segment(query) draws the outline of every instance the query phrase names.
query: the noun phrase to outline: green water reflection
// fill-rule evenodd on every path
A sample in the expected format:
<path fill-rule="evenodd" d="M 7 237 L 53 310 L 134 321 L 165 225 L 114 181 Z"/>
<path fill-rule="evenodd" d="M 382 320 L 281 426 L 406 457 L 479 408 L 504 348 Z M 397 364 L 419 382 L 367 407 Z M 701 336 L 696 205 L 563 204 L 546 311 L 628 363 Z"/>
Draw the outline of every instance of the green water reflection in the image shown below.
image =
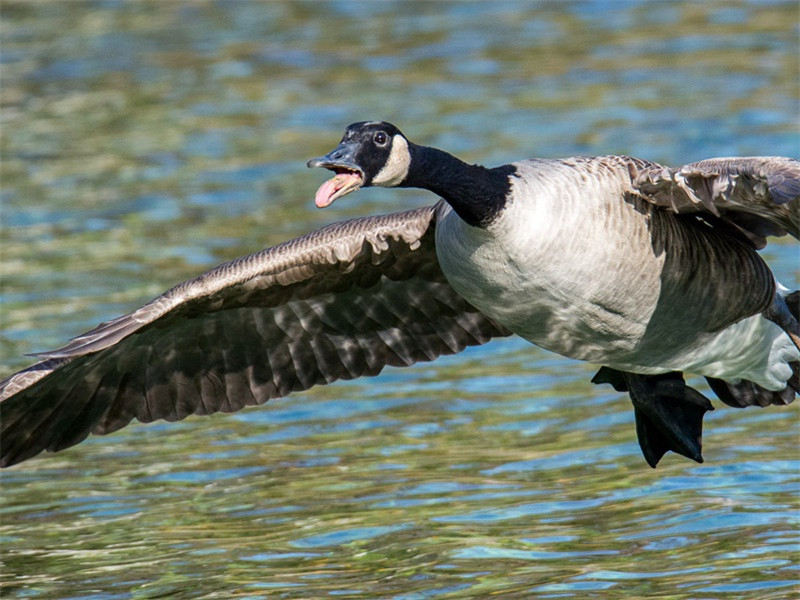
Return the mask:
<path fill-rule="evenodd" d="M 493 164 L 530 156 L 626 153 L 675 164 L 722 154 L 800 154 L 797 7 L 795 2 L 2 2 L 0 93 L 2 304 L 2 376 L 30 363 L 23 353 L 47 350 L 101 321 L 138 307 L 146 299 L 216 263 L 284 240 L 335 219 L 432 202 L 419 191 L 364 190 L 327 212 L 313 209 L 313 192 L 324 175 L 305 170 L 305 160 L 330 148 L 348 122 L 374 118 L 392 120 L 418 141 L 446 148 L 470 160 Z M 788 598 L 799 584 L 797 408 L 713 412 L 707 417 L 704 466 L 671 456 L 652 472 L 639 454 L 627 399 L 588 383 L 593 370 L 511 339 L 411 369 L 388 371 L 379 378 L 324 387 L 239 414 L 135 426 L 1 473 L 0 590 L 5 598 L 320 598 L 472 598 L 485 596 L 571 598 Z M 783 282 L 800 285 L 798 246 L 779 242 L 765 252 Z"/>

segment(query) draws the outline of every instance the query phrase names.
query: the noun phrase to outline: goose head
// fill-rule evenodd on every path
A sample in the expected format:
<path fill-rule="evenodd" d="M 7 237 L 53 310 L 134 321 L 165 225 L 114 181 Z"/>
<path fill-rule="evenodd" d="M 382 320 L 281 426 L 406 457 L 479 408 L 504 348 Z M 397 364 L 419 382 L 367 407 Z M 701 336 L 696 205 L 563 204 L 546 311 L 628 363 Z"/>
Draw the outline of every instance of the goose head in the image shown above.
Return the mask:
<path fill-rule="evenodd" d="M 318 208 L 327 207 L 337 199 L 363 187 L 375 186 L 392 187 L 400 185 L 407 177 L 411 161 L 409 142 L 398 128 L 390 123 L 379 121 L 353 123 L 348 126 L 340 143 L 334 150 L 323 156 L 308 161 L 307 167 L 322 167 L 333 171 L 336 175 L 324 183 L 316 192 L 315 202 Z"/>

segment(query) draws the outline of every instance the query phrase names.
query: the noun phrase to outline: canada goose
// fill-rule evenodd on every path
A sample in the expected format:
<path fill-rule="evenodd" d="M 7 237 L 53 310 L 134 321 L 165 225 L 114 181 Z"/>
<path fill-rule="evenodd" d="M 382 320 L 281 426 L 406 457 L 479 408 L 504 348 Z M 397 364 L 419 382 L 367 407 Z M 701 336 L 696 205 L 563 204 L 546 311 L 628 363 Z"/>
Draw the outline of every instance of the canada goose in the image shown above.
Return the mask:
<path fill-rule="evenodd" d="M 81 442 L 89 433 L 106 434 L 127 425 L 134 417 L 144 422 L 237 410 L 316 385 L 378 373 L 387 365 L 406 366 L 513 333 L 562 355 L 603 365 L 592 381 L 630 392 L 640 446 L 651 467 L 670 449 L 701 462 L 702 415 L 712 408 L 708 399 L 684 383 L 683 371 L 704 375 L 722 402 L 735 406 L 791 403 L 800 385 L 800 333 L 796 316 L 799 293 L 786 295 L 756 251 L 770 234 L 800 236 L 800 161 L 768 157 L 710 159 L 675 169 L 627 156 L 527 160 L 491 169 L 465 163 L 443 151 L 413 144 L 395 126 L 381 121 L 350 124 L 336 150 L 307 164 L 336 172 L 315 194 L 320 208 L 364 186 L 417 187 L 432 191 L 444 200 L 430 207 L 336 223 L 302 237 L 222 265 L 177 286 L 132 313 L 102 324 L 55 351 L 38 354 L 42 361 L 0 382 L 0 461 L 7 467 L 47 450 L 57 451 Z"/>

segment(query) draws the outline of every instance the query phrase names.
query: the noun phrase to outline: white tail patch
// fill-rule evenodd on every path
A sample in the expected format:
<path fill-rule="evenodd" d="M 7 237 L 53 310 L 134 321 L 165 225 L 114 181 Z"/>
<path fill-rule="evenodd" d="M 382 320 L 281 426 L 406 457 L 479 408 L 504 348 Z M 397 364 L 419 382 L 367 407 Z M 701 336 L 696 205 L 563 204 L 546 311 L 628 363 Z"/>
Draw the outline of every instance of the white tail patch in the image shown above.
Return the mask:
<path fill-rule="evenodd" d="M 723 331 L 701 351 L 692 356 L 699 364 L 689 365 L 685 370 L 703 375 L 720 378 L 735 383 L 743 379 L 751 381 L 769 390 L 778 391 L 783 389 L 792 372 L 789 362 L 800 360 L 800 351 L 795 347 L 790 338 L 780 327 L 760 315 L 755 315 L 730 326 Z"/>

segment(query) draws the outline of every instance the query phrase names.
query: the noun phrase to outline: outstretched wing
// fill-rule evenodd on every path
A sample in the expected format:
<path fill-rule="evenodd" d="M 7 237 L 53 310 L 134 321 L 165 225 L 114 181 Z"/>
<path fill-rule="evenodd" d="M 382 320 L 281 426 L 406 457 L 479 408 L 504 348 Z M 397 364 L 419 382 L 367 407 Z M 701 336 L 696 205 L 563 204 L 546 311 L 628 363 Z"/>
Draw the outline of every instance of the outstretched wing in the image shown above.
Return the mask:
<path fill-rule="evenodd" d="M 190 415 L 234 411 L 319 384 L 377 374 L 387 365 L 403 366 L 455 352 L 510 333 L 472 307 L 450 287 L 439 266 L 433 243 L 438 205 L 389 215 L 343 221 L 267 250 L 232 261 L 173 288 L 135 312 L 106 323 L 78 337 L 59 350 L 41 354 L 42 361 L 0 382 L 0 466 L 12 465 L 46 450 L 57 451 L 81 442 L 89 433 L 106 434 L 127 425 L 134 417 L 146 423 L 157 419 L 178 420 Z"/>
<path fill-rule="evenodd" d="M 641 197 L 657 205 L 670 208 L 677 213 L 701 213 L 712 214 L 733 227 L 757 248 L 765 247 L 767 236 L 791 235 L 800 239 L 800 161 L 782 157 L 750 157 L 746 158 L 718 158 L 705 160 L 674 169 L 633 159 L 630 165 L 632 180 L 636 190 Z"/>

